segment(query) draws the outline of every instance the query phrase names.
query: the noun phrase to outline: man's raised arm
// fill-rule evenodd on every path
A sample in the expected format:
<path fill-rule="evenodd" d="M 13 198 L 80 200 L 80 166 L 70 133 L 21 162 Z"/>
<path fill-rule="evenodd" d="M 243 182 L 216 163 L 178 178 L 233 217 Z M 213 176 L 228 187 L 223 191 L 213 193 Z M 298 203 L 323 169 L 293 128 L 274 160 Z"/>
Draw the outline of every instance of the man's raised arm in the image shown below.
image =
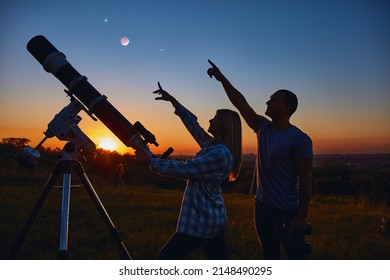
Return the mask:
<path fill-rule="evenodd" d="M 212 67 L 208 69 L 207 73 L 212 79 L 213 75 L 217 80 L 221 82 L 228 97 L 232 104 L 237 108 L 244 119 L 248 125 L 250 127 L 254 130 L 256 129 L 257 115 L 253 109 L 248 103 L 245 98 L 228 80 L 221 72 L 219 69 L 212 61 L 208 60 Z"/>

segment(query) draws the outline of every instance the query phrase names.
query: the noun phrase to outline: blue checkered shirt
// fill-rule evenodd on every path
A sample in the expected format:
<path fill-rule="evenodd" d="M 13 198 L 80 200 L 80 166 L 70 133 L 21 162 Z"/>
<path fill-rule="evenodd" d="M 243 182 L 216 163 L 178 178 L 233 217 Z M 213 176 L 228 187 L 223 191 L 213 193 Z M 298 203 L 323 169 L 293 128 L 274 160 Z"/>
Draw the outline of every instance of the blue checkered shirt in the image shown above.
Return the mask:
<path fill-rule="evenodd" d="M 177 226 L 177 231 L 196 237 L 207 238 L 213 238 L 222 231 L 226 223 L 227 217 L 226 210 L 220 185 L 226 180 L 233 165 L 233 158 L 231 153 L 227 147 L 223 144 L 215 144 L 212 137 L 200 127 L 195 116 L 180 104 L 175 104 L 176 109 L 175 113 L 179 116 L 186 127 L 200 146 L 201 149 L 192 160 L 181 161 L 152 158 L 150 165 L 151 170 L 156 172 L 161 175 L 187 179 L 187 185 L 183 197 L 182 204 Z"/>

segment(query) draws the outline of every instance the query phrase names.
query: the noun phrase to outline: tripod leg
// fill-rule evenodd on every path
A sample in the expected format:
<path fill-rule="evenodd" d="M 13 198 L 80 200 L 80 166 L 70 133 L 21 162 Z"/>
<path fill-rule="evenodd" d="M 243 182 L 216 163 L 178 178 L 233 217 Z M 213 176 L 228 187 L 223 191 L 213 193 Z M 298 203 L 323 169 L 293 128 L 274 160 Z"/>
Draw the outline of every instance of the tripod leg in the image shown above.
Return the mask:
<path fill-rule="evenodd" d="M 75 170 L 78 175 L 82 181 L 88 193 L 105 223 L 108 228 L 110 233 L 114 239 L 119 245 L 125 258 L 132 259 L 128 251 L 121 238 L 120 234 L 115 227 L 107 212 L 97 194 L 87 176 L 81 164 L 82 163 L 77 162 L 75 166 Z"/>
<path fill-rule="evenodd" d="M 72 162 L 66 161 L 63 168 L 64 172 L 63 176 L 62 193 L 61 219 L 60 234 L 60 239 L 58 255 L 58 259 L 68 259 L 68 239 L 69 217 L 70 196 L 71 180 L 71 176 Z"/>
<path fill-rule="evenodd" d="M 44 187 L 30 214 L 18 236 L 13 243 L 11 249 L 10 255 L 10 259 L 14 259 L 16 256 L 21 245 L 24 240 L 26 235 L 37 215 L 48 195 L 53 185 L 62 171 L 62 166 L 58 162 L 55 166 Z"/>

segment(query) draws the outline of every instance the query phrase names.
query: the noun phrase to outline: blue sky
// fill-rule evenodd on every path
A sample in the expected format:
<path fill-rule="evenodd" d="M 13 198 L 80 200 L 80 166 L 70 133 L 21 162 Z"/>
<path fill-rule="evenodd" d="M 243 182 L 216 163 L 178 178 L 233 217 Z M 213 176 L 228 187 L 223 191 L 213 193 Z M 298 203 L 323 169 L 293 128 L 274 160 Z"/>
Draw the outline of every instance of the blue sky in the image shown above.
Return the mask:
<path fill-rule="evenodd" d="M 191 153 L 197 150 L 195 143 L 178 120 L 169 104 L 155 101 L 152 93 L 157 87 L 157 81 L 199 117 L 199 121 L 206 129 L 217 108 L 233 108 L 219 84 L 207 76 L 208 59 L 213 60 L 230 80 L 243 94 L 259 114 L 264 113 L 269 96 L 281 87 L 295 91 L 300 101 L 298 110 L 291 121 L 312 137 L 316 153 L 329 153 L 390 152 L 390 9 L 390 1 L 261 1 L 203 1 L 79 1 L 3 1 L 0 5 L 0 33 L 1 37 L 0 68 L 0 137 L 23 137 L 31 139 L 33 144 L 39 142 L 47 125 L 57 112 L 70 102 L 63 92 L 64 87 L 54 76 L 45 72 L 42 67 L 26 49 L 27 42 L 34 36 L 42 34 L 58 49 L 64 53 L 71 64 L 98 90 L 132 123 L 139 120 L 156 135 L 163 151 L 168 145 L 176 148 L 177 153 Z M 80 126 L 97 144 L 104 135 L 116 137 L 100 123 L 93 122 L 85 114 Z M 254 152 L 256 144 L 254 135 L 244 123 L 244 152 Z M 125 35 L 131 40 L 128 46 L 122 46 L 119 41 Z"/>

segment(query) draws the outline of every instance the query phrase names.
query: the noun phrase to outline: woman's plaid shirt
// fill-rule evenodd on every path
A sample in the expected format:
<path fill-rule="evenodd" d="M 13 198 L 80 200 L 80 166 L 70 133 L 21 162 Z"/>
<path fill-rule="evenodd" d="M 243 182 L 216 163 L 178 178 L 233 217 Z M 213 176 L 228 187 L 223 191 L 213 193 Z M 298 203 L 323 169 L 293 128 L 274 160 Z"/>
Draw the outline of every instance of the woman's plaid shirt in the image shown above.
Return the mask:
<path fill-rule="evenodd" d="M 226 210 L 220 185 L 226 180 L 233 165 L 233 158 L 228 148 L 223 144 L 214 144 L 211 136 L 201 128 L 197 121 L 197 117 L 190 112 L 181 104 L 177 103 L 175 113 L 179 116 L 186 127 L 200 146 L 201 149 L 192 160 L 182 161 L 170 160 L 166 160 L 155 158 L 151 159 L 150 169 L 162 175 L 186 179 L 187 183 L 186 189 L 183 197 L 181 209 L 177 226 L 177 231 L 193 236 L 204 238 L 213 238 L 223 230 L 227 219 Z"/>

